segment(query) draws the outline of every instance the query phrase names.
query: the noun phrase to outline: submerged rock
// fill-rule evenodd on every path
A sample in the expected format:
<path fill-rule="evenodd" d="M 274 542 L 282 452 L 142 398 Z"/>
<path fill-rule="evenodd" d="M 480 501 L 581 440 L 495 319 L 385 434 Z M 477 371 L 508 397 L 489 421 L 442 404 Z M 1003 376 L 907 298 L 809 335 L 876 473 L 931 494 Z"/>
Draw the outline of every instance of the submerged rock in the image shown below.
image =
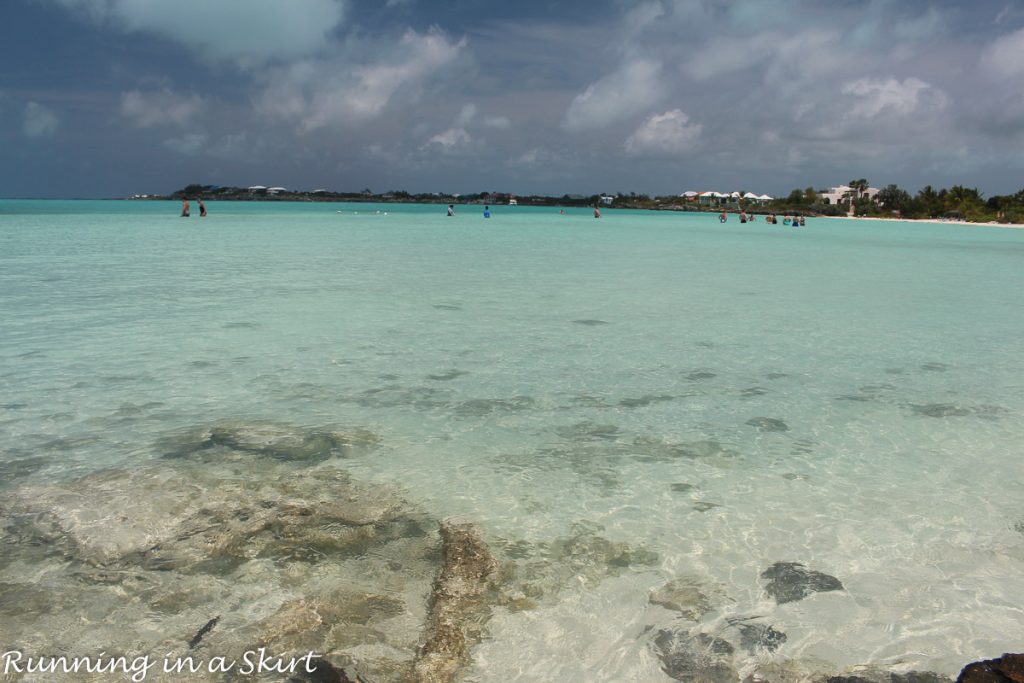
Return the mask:
<path fill-rule="evenodd" d="M 747 425 L 755 427 L 764 432 L 782 432 L 790 430 L 788 426 L 782 419 L 764 417 L 755 417 L 746 422 Z"/>
<path fill-rule="evenodd" d="M 528 396 L 518 396 L 509 398 L 472 399 L 464 401 L 454 406 L 454 414 L 464 417 L 481 417 L 496 413 L 506 413 L 519 412 L 533 409 L 536 405 L 536 400 Z"/>
<path fill-rule="evenodd" d="M 716 602 L 721 601 L 724 596 L 720 588 L 702 581 L 697 576 L 682 576 L 670 581 L 663 586 L 651 591 L 648 602 L 679 612 L 683 617 L 697 622 L 704 615 L 714 610 Z"/>
<path fill-rule="evenodd" d="M 469 646 L 480 637 L 479 630 L 487 617 L 488 607 L 484 597 L 490 577 L 498 565 L 480 536 L 478 530 L 470 524 L 459 524 L 447 521 L 440 526 L 443 548 L 443 563 L 434 586 L 425 642 L 419 649 L 414 666 L 416 683 L 447 683 L 453 680 L 468 660 Z"/>
<path fill-rule="evenodd" d="M 506 556 L 515 559 L 504 570 L 515 594 L 530 601 L 558 593 L 569 585 L 596 583 L 610 576 L 617 576 L 631 568 L 657 565 L 659 555 L 642 547 L 636 547 L 624 542 L 615 542 L 598 535 L 599 525 L 580 523 L 572 526 L 572 536 L 534 544 L 518 541 L 505 541 L 499 545 Z"/>
<path fill-rule="evenodd" d="M 365 407 L 376 408 L 411 407 L 419 410 L 428 410 L 443 409 L 449 407 L 454 395 L 452 391 L 435 387 L 412 387 L 389 386 L 362 391 L 352 399 L 357 404 Z"/>
<path fill-rule="evenodd" d="M 17 564 L 47 573 L 46 591 L 10 575 L 0 585 L 5 634 L 14 642 L 33 642 L 42 650 L 85 656 L 113 646 L 208 659 L 214 655 L 240 661 L 244 653 L 263 646 L 275 656 L 322 652 L 323 671 L 297 680 L 411 681 L 419 643 L 432 642 L 419 659 L 439 659 L 458 671 L 476 640 L 488 598 L 477 589 L 494 564 L 480 540 L 457 525 L 446 525 L 442 544 L 437 521 L 414 508 L 389 488 L 355 483 L 344 471 L 325 466 L 298 469 L 271 457 L 241 471 L 180 457 L 128 470 L 105 470 L 75 480 L 0 491 L 2 563 L 9 574 Z M 264 442 L 250 435 L 235 442 L 257 450 Z M 188 680 L 222 680 L 196 675 Z M 174 679 L 153 675 L 154 682 Z"/>
<path fill-rule="evenodd" d="M 574 441 L 611 440 L 618 438 L 620 431 L 617 426 L 608 424 L 600 424 L 589 421 L 583 421 L 570 426 L 560 427 L 554 430 L 558 436 L 564 439 Z"/>
<path fill-rule="evenodd" d="M 939 418 L 954 416 L 967 416 L 973 412 L 969 409 L 951 404 L 930 404 L 918 405 L 917 404 L 910 406 L 916 414 Z"/>
<path fill-rule="evenodd" d="M 286 425 L 258 423 L 224 423 L 212 425 L 165 443 L 165 458 L 177 458 L 214 459 L 235 453 L 264 456 L 284 461 L 318 462 L 331 457 L 345 457 L 378 444 L 380 438 L 366 430 L 357 428 L 349 431 L 328 431 L 306 430 Z"/>
<path fill-rule="evenodd" d="M 903 674 L 879 670 L 868 669 L 859 671 L 855 674 L 826 676 L 815 683 L 953 683 L 950 678 L 930 672 L 920 672 L 914 671 Z"/>
<path fill-rule="evenodd" d="M 766 624 L 744 623 L 733 623 L 740 632 L 741 646 L 751 654 L 755 654 L 761 649 L 772 653 L 787 641 L 787 635 Z"/>
<path fill-rule="evenodd" d="M 740 679 L 732 661 L 733 647 L 728 641 L 703 633 L 692 635 L 680 629 L 662 629 L 654 637 L 654 648 L 661 662 L 661 667 L 665 674 L 676 680 L 691 683 L 736 683 Z"/>
<path fill-rule="evenodd" d="M 843 584 L 836 578 L 814 570 L 808 570 L 803 564 L 791 562 L 778 562 L 761 573 L 761 577 L 770 580 L 765 587 L 766 592 L 775 599 L 778 604 L 796 601 L 800 600 L 815 592 L 823 592 L 839 590 L 843 590 Z"/>
<path fill-rule="evenodd" d="M 688 442 L 675 443 L 647 437 L 637 437 L 633 443 L 634 449 L 639 455 L 640 459 L 656 462 L 670 461 L 680 458 L 708 460 L 731 459 L 738 458 L 741 454 L 737 451 L 713 439 Z"/>
<path fill-rule="evenodd" d="M 1024 654 L 1005 654 L 1001 657 L 972 663 L 966 666 L 959 674 L 956 683 L 1024 683 Z"/>
<path fill-rule="evenodd" d="M 453 369 L 443 373 L 431 374 L 427 376 L 428 379 L 438 381 L 450 381 L 462 376 L 469 374 L 468 371 L 464 371 L 456 369 Z"/>
<path fill-rule="evenodd" d="M 686 379 L 693 381 L 698 381 L 715 378 L 717 375 L 716 373 L 708 371 L 694 371 L 685 375 Z"/>
<path fill-rule="evenodd" d="M 655 403 L 671 401 L 674 397 L 670 395 L 656 395 L 649 394 L 636 398 L 625 398 L 619 401 L 619 406 L 630 408 L 637 407 L 645 407 Z"/>
<path fill-rule="evenodd" d="M 25 457 L 0 461 L 0 486 L 3 486 L 17 479 L 27 477 L 47 466 L 50 461 L 48 458 L 37 456 L 32 457 Z"/>
<path fill-rule="evenodd" d="M 342 667 L 336 666 L 323 657 L 314 657 L 309 660 L 309 666 L 304 665 L 300 672 L 288 679 L 288 683 L 373 683 L 357 674 L 349 671 Z"/>

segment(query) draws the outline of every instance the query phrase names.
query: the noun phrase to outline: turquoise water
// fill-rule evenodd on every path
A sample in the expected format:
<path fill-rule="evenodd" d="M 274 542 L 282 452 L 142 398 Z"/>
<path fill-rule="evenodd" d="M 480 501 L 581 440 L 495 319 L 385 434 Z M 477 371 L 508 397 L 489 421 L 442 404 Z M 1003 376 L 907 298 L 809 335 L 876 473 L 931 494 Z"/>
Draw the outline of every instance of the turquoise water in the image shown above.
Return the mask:
<path fill-rule="evenodd" d="M 380 435 L 381 448 L 346 461 L 345 468 L 364 481 L 398 485 L 406 497 L 439 517 L 460 516 L 476 522 L 495 547 L 573 537 L 581 529 L 650 553 L 651 559 L 600 577 L 576 571 L 528 611 L 496 609 L 468 674 L 475 681 L 666 680 L 642 635 L 671 621 L 668 611 L 648 603 L 648 594 L 677 575 L 698 576 L 726 596 L 698 627 L 711 631 L 738 617 L 762 616 L 789 637 L 778 651 L 739 659 L 741 674 L 772 658 L 956 673 L 965 662 L 1017 649 L 1024 636 L 1024 472 L 1019 465 L 1024 434 L 1024 318 L 1020 311 L 1024 231 L 974 226 L 814 219 L 804 228 L 718 222 L 716 216 L 607 210 L 598 221 L 586 210 L 496 206 L 487 221 L 478 207 L 460 207 L 453 219 L 439 206 L 209 202 L 209 217 L 181 220 L 175 203 L 0 201 L 0 457 L 7 463 L 35 462 L 26 475 L 12 465 L 4 488 L 29 486 L 157 460 L 161 438 L 216 421 L 269 421 L 312 428 L 359 427 Z M 759 573 L 777 561 L 796 561 L 841 579 L 845 589 L 778 606 L 766 593 Z"/>

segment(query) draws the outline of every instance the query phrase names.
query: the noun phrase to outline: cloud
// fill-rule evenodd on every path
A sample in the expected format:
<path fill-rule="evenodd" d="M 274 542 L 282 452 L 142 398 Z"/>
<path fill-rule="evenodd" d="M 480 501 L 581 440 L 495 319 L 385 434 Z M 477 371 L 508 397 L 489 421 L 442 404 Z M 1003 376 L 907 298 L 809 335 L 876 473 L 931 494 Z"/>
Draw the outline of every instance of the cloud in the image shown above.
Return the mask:
<path fill-rule="evenodd" d="M 257 102 L 259 110 L 272 118 L 297 120 L 300 132 L 310 132 L 331 124 L 353 124 L 369 120 L 381 114 L 399 91 L 413 96 L 439 71 L 454 60 L 465 46 L 465 38 L 454 44 L 437 29 L 421 34 L 409 29 L 390 53 L 375 63 L 352 66 L 345 59 L 304 60 L 285 67 L 271 70 L 267 76 L 267 86 Z"/>
<path fill-rule="evenodd" d="M 202 152 L 206 149 L 209 137 L 203 133 L 187 133 L 179 137 L 167 139 L 162 142 L 164 147 L 177 153 L 187 156 L 195 156 Z"/>
<path fill-rule="evenodd" d="M 707 40 L 696 55 L 682 66 L 683 72 L 695 80 L 704 81 L 747 72 L 765 75 L 771 81 L 791 81 L 796 78 L 819 77 L 824 74 L 849 68 L 842 54 L 837 51 L 840 34 L 832 29 L 809 28 L 796 33 L 769 31 L 751 35 L 729 36 L 716 36 Z M 734 88 L 734 84 L 723 84 L 723 87 Z"/>
<path fill-rule="evenodd" d="M 143 128 L 169 124 L 182 125 L 201 110 L 203 103 L 201 98 L 196 95 L 184 96 L 165 88 L 164 90 L 147 92 L 135 90 L 121 94 L 121 114 L 130 120 L 138 127 Z"/>
<path fill-rule="evenodd" d="M 886 113 L 898 116 L 905 116 L 914 112 L 924 104 L 933 109 L 943 109 L 948 102 L 947 96 L 940 90 L 934 88 L 920 79 L 911 77 L 901 82 L 893 78 L 883 80 L 863 78 L 843 84 L 841 93 L 859 98 L 849 111 L 850 116 L 856 118 L 872 119 Z"/>
<path fill-rule="evenodd" d="M 470 103 L 463 106 L 455 120 L 454 126 L 458 128 L 470 128 L 479 120 L 479 125 L 489 128 L 498 129 L 508 129 L 511 125 L 511 120 L 506 116 L 485 116 L 480 120 L 478 116 L 478 107 L 474 104 Z"/>
<path fill-rule="evenodd" d="M 707 80 L 753 67 L 762 62 L 777 51 L 781 36 L 769 33 L 764 33 L 751 38 L 729 37 L 720 36 L 708 42 L 701 51 L 699 58 L 688 60 L 683 67 L 684 72 L 696 80 Z"/>
<path fill-rule="evenodd" d="M 23 131 L 26 136 L 33 138 L 49 137 L 56 133 L 61 124 L 57 115 L 49 108 L 35 102 L 29 102 L 25 105 L 23 120 Z"/>
<path fill-rule="evenodd" d="M 982 52 L 980 63 L 983 68 L 988 70 L 995 78 L 1016 78 L 1024 75 L 1024 28 L 1002 36 L 997 39 Z"/>
<path fill-rule="evenodd" d="M 112 25 L 126 32 L 138 31 L 152 33 L 185 45 L 207 59 L 235 61 L 242 64 L 259 64 L 268 60 L 296 58 L 316 53 L 328 44 L 332 32 L 343 20 L 344 8 L 343 0 L 214 0 L 177 0 L 173 3 L 162 0 L 50 0 L 71 9 L 83 13 L 97 23 Z"/>
<path fill-rule="evenodd" d="M 511 127 L 511 120 L 506 116 L 488 116 L 484 118 L 483 122 L 486 127 L 498 129 L 506 129 Z"/>
<path fill-rule="evenodd" d="M 624 146 L 628 154 L 635 155 L 675 156 L 691 150 L 701 134 L 702 126 L 698 123 L 690 123 L 689 117 L 679 109 L 673 109 L 660 114 L 651 115 L 627 140 Z"/>
<path fill-rule="evenodd" d="M 623 24 L 628 35 L 633 35 L 642 31 L 658 20 L 665 16 L 665 8 L 659 0 L 653 0 L 636 6 L 626 12 L 623 19 Z"/>
<path fill-rule="evenodd" d="M 512 167 L 520 167 L 532 172 L 538 169 L 549 168 L 557 164 L 560 160 L 557 155 L 547 148 L 541 147 L 534 147 L 509 160 L 508 165 Z"/>
<path fill-rule="evenodd" d="M 453 128 L 432 136 L 427 142 L 425 147 L 436 145 L 448 150 L 452 150 L 456 148 L 469 146 L 473 140 L 467 131 L 461 128 Z"/>
<path fill-rule="evenodd" d="M 470 124 L 476 116 L 477 108 L 474 104 L 471 103 L 464 105 L 457 119 L 458 126 L 466 126 Z"/>
<path fill-rule="evenodd" d="M 610 124 L 636 114 L 657 103 L 663 95 L 665 85 L 661 80 L 661 63 L 656 61 L 643 59 L 635 59 L 628 62 L 615 72 L 593 83 L 573 99 L 563 117 L 562 125 L 565 130 L 576 133 L 603 128 Z"/>

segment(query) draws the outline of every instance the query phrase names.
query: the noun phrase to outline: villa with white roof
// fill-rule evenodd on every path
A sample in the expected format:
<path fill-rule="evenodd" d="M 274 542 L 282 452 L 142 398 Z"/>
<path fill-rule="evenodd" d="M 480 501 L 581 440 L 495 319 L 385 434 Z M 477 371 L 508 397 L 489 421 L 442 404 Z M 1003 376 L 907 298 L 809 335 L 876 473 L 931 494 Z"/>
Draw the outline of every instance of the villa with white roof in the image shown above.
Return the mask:
<path fill-rule="evenodd" d="M 847 185 L 842 185 L 830 188 L 827 192 L 818 192 L 818 198 L 821 203 L 828 204 L 832 204 L 851 203 L 851 199 L 862 198 L 866 198 L 871 199 L 881 191 L 877 188 L 869 187 L 858 193 L 858 190 Z"/>
<path fill-rule="evenodd" d="M 738 206 L 740 199 L 760 205 L 765 205 L 773 199 L 771 196 L 765 194 L 759 195 L 749 192 L 742 194 L 737 191 L 730 193 L 723 193 L 715 191 L 706 191 L 702 192 L 690 191 L 686 191 L 679 195 L 679 196 L 687 201 L 696 201 L 703 206 Z"/>

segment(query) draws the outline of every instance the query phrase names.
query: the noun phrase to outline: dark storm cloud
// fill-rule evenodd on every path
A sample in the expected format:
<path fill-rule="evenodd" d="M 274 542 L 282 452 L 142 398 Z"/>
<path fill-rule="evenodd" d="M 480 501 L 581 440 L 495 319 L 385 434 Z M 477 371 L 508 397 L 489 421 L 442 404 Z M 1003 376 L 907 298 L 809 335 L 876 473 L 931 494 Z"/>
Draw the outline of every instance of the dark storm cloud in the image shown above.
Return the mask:
<path fill-rule="evenodd" d="M 554 3 L 298 0 L 284 5 L 270 0 L 152 2 L 144 0 L 12 0 L 0 7 L 0 57 L 8 67 L 0 81 L 0 143 L 8 151 L 0 175 L 7 196 L 105 196 L 170 191 L 190 182 L 421 191 L 606 192 L 676 193 L 686 189 L 745 189 L 776 194 L 797 187 L 834 185 L 858 176 L 909 188 L 964 183 L 995 193 L 1017 191 L 1024 112 L 1024 15 L 1013 3 L 759 0 L 669 0 Z"/>

